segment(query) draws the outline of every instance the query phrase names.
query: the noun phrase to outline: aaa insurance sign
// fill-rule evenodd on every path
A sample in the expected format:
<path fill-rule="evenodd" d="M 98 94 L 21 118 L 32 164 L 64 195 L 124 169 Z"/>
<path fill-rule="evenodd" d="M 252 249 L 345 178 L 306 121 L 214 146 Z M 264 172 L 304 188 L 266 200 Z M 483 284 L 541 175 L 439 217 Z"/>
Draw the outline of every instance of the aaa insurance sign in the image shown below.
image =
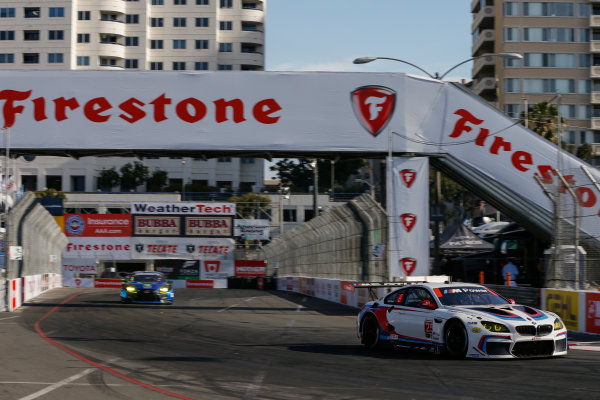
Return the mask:
<path fill-rule="evenodd" d="M 66 236 L 75 237 L 127 237 L 131 236 L 132 229 L 131 216 L 128 214 L 64 214 L 64 231 Z"/>

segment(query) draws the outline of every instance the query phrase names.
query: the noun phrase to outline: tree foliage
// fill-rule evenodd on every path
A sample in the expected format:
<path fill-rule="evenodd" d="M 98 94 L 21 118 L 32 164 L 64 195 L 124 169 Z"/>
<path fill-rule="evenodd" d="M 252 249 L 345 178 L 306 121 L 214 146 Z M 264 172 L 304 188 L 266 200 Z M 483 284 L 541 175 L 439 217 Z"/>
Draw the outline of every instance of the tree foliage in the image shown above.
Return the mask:
<path fill-rule="evenodd" d="M 593 149 L 591 145 L 590 144 L 586 142 L 579 146 L 576 152 L 576 156 L 581 159 L 587 162 L 591 162 L 593 157 Z"/>
<path fill-rule="evenodd" d="M 247 193 L 240 196 L 233 196 L 228 199 L 229 202 L 236 203 L 236 208 L 237 214 L 243 218 L 249 219 L 252 218 L 260 218 L 261 214 L 263 214 L 265 210 L 269 208 L 271 202 L 271 198 L 255 193 Z"/>
<path fill-rule="evenodd" d="M 166 187 L 168 180 L 168 174 L 166 171 L 156 168 L 152 173 L 147 182 L 147 187 L 148 191 L 153 192 L 161 192 Z"/>
<path fill-rule="evenodd" d="M 112 168 L 108 169 L 104 169 L 99 173 L 98 180 L 98 185 L 101 190 L 105 190 L 110 191 L 111 188 L 115 186 L 120 182 L 120 178 L 119 174 L 113 166 Z"/>
<path fill-rule="evenodd" d="M 528 128 L 541 136 L 554 143 L 558 143 L 558 118 L 559 114 L 557 106 L 546 102 L 539 102 L 528 107 L 527 122 Z M 522 111 L 521 116 L 524 126 L 525 124 L 525 113 Z M 565 124 L 564 119 L 561 119 L 561 129 L 565 128 Z"/>
<path fill-rule="evenodd" d="M 128 163 L 122 166 L 120 170 L 121 174 L 120 184 L 121 183 L 122 190 L 132 190 L 136 188 L 146 182 L 149 176 L 149 168 L 142 163 L 138 161 L 134 161 L 134 163 Z"/>
<path fill-rule="evenodd" d="M 291 191 L 302 192 L 307 192 L 314 184 L 314 173 L 311 165 L 312 159 L 306 158 L 290 159 L 286 158 L 280 160 L 270 167 L 270 170 L 277 172 L 277 176 L 280 180 L 282 185 L 290 187 Z M 355 159 L 353 160 L 340 160 L 334 163 L 334 184 L 344 186 L 349 177 L 357 172 L 360 168 L 366 165 L 366 161 L 362 159 Z M 319 191 L 323 192 L 325 188 L 331 187 L 331 161 L 327 160 L 318 160 L 318 171 Z"/>

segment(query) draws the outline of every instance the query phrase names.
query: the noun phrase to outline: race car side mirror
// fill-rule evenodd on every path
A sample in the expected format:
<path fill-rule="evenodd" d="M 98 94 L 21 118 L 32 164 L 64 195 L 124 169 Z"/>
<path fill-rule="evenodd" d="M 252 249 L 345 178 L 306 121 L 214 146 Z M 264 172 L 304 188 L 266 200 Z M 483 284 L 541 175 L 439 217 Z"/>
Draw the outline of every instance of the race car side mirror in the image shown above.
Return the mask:
<path fill-rule="evenodd" d="M 437 307 L 435 303 L 433 303 L 429 300 L 423 300 L 419 302 L 419 307 L 422 308 L 433 309 L 437 309 Z"/>
<path fill-rule="evenodd" d="M 510 304 L 515 304 L 516 303 L 514 299 L 509 299 L 511 298 L 507 299 Z"/>

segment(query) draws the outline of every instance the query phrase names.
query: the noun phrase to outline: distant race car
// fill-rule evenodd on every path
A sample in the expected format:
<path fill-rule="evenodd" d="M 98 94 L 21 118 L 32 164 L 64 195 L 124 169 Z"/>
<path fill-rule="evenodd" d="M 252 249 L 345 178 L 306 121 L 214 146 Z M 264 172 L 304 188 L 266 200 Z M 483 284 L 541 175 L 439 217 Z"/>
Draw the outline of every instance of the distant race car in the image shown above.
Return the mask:
<path fill-rule="evenodd" d="M 481 285 L 465 283 L 357 283 L 353 286 L 370 288 L 396 286 L 402 287 L 368 303 L 361 309 L 357 319 L 358 336 L 367 349 L 375 349 L 386 343 L 416 347 L 427 347 L 457 358 L 512 358 L 562 356 L 568 353 L 567 330 L 558 315 L 523 305 L 518 305 Z"/>
<path fill-rule="evenodd" d="M 123 279 L 121 291 L 121 303 L 149 303 L 172 304 L 174 301 L 174 291 L 171 283 L 166 280 L 164 274 L 159 272 L 154 272 L 138 271 L 129 275 L 127 279 Z"/>

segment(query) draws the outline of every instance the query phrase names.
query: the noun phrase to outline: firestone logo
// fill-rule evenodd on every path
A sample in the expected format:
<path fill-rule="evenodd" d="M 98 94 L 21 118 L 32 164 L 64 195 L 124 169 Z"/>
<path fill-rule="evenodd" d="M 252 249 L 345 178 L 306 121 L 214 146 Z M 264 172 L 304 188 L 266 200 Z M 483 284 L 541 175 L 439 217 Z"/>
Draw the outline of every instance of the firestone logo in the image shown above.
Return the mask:
<path fill-rule="evenodd" d="M 414 214 L 410 213 L 405 213 L 400 216 L 400 219 L 402 223 L 402 225 L 407 232 L 411 231 L 415 225 L 417 218 L 418 217 Z"/>
<path fill-rule="evenodd" d="M 396 100 L 396 92 L 389 88 L 381 86 L 365 86 L 355 89 L 351 94 L 351 100 L 354 112 L 361 125 L 374 136 L 377 136 L 387 125 L 391 119 L 394 111 Z"/>
<path fill-rule="evenodd" d="M 401 266 L 406 273 L 406 274 L 410 276 L 412 274 L 416 267 L 417 262 L 416 259 L 409 257 L 405 257 L 400 260 L 400 262 Z"/>

